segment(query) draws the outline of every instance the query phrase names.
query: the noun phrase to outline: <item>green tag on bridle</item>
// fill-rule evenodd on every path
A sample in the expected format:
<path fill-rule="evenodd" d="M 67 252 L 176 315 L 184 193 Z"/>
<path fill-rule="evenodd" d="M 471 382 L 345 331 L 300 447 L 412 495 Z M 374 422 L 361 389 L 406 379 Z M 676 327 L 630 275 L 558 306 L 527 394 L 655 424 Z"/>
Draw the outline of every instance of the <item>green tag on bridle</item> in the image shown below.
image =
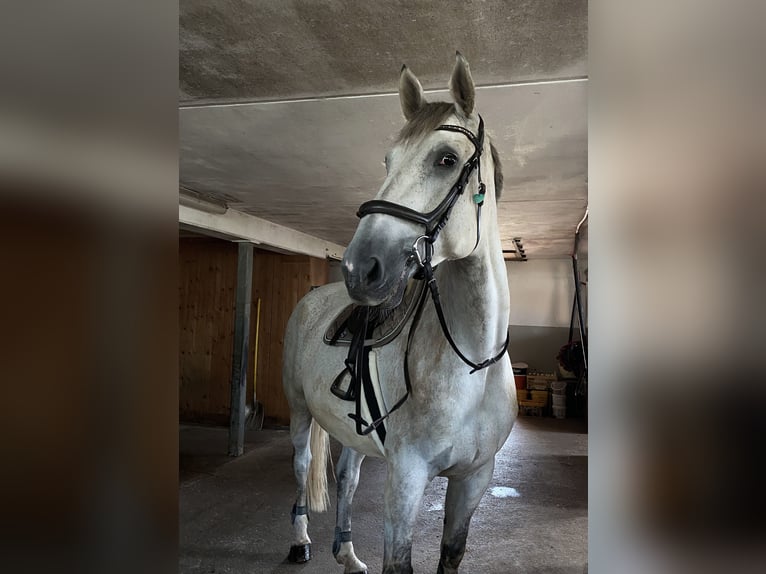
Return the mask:
<path fill-rule="evenodd" d="M 480 194 L 478 193 L 473 195 L 473 201 L 478 204 L 483 202 L 485 198 L 485 194 Z"/>

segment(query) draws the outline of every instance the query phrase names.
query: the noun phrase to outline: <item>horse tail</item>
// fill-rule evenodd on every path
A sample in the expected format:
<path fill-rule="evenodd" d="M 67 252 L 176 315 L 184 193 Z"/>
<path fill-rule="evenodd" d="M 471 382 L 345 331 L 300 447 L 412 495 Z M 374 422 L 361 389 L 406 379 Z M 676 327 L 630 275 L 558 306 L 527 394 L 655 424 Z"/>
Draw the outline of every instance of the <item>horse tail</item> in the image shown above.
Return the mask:
<path fill-rule="evenodd" d="M 316 421 L 312 420 L 310 431 L 310 448 L 312 456 L 308 471 L 307 482 L 307 499 L 310 510 L 319 513 L 324 512 L 328 509 L 330 502 L 328 493 L 327 466 L 331 459 L 329 435 Z"/>

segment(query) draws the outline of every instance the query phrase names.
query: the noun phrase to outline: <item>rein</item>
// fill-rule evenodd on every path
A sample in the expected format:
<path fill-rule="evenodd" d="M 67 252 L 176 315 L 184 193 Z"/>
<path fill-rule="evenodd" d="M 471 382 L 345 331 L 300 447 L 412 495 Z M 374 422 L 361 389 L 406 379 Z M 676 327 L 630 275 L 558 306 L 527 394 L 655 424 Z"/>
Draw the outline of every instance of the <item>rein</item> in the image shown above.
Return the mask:
<path fill-rule="evenodd" d="M 436 130 L 463 133 L 473 144 L 476 150 L 464 165 L 456 182 L 439 205 L 430 212 L 422 213 L 405 206 L 384 200 L 372 200 L 361 204 L 357 214 L 359 218 L 376 213 L 388 215 L 423 225 L 426 232 L 417 238 L 413 245 L 410 260 L 415 260 L 431 295 L 441 328 L 452 349 L 463 362 L 471 368 L 470 375 L 499 361 L 506 352 L 509 344 L 510 331 L 508 327 L 505 343 L 497 354 L 478 363 L 471 360 L 458 348 L 447 326 L 431 261 L 435 241 L 447 222 L 453 208 L 465 189 L 474 170 L 477 170 L 478 192 L 472 197 L 477 206 L 477 229 L 475 250 L 480 240 L 481 208 L 484 202 L 486 187 L 481 178 L 481 158 L 484 140 L 484 122 L 480 115 L 477 135 L 461 126 L 447 124 L 438 126 Z M 362 396 L 360 389 L 363 385 L 369 401 L 369 391 L 371 387 L 367 358 L 370 348 L 364 344 L 365 336 L 375 327 L 370 322 L 370 307 L 359 307 L 356 319 L 362 324 L 357 326 L 355 340 L 351 345 L 344 369 L 333 384 L 333 392 L 342 399 L 356 401 L 355 413 L 347 415 L 356 422 L 357 434 L 364 435 L 377 431 L 382 443 L 386 440 L 385 426 L 381 426 L 388 417 L 402 406 L 411 393 L 412 389 L 409 368 L 409 356 L 412 341 L 424 308 L 427 297 L 425 288 L 421 295 L 408 333 L 403 366 L 406 392 L 385 414 L 381 414 L 377 403 L 367 404 L 374 421 L 367 423 L 360 414 Z M 341 393 L 338 389 L 339 380 L 347 370 L 352 377 L 347 392 Z M 422 242 L 423 253 L 419 250 Z"/>
<path fill-rule="evenodd" d="M 454 351 L 465 364 L 472 368 L 469 374 L 472 374 L 489 366 L 500 360 L 507 350 L 509 345 L 510 329 L 508 326 L 506 339 L 501 349 L 496 355 L 478 363 L 476 363 L 467 358 L 460 350 L 452 337 L 446 322 L 440 299 L 438 288 L 434 275 L 434 271 L 430 263 L 430 253 L 425 259 L 421 259 L 416 247 L 414 247 L 418 256 L 417 258 L 423 272 L 425 280 L 427 283 L 442 330 L 445 337 Z"/>

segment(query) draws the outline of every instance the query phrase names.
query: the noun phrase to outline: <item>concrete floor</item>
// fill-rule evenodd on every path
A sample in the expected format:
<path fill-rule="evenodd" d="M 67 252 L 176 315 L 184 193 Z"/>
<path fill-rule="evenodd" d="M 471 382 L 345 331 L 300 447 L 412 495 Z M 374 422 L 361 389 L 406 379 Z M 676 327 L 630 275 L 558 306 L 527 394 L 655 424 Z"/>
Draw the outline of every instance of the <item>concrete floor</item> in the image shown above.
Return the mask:
<path fill-rule="evenodd" d="M 182 574 L 243 573 L 325 574 L 342 571 L 331 555 L 335 511 L 312 516 L 310 530 L 313 542 L 313 559 L 306 565 L 286 563 L 291 533 L 289 514 L 295 489 L 291 463 L 291 446 L 287 430 L 266 430 L 248 433 L 245 455 L 237 459 L 226 458 L 227 429 L 182 425 L 180 432 L 180 543 L 179 570 Z M 498 458 L 494 478 L 473 519 L 461 572 L 499 574 L 581 574 L 587 570 L 587 427 L 584 420 L 520 417 Z M 367 563 L 371 574 L 381 571 L 383 536 L 383 486 L 387 469 L 381 460 L 367 458 L 363 464 L 354 506 L 354 544 L 358 557 Z M 438 560 L 446 479 L 437 478 L 426 491 L 413 545 L 413 567 L 416 573 L 435 572 Z M 336 456 L 340 449 L 334 444 Z"/>

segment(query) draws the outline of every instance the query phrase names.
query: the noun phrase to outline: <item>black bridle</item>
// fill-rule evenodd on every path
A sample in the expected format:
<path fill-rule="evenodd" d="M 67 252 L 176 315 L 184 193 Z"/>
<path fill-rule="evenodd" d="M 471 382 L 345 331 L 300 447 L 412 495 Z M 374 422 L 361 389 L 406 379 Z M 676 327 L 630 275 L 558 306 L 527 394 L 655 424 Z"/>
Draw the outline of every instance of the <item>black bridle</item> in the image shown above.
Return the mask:
<path fill-rule="evenodd" d="M 477 170 L 479 186 L 478 191 L 472 198 L 477 205 L 477 246 L 480 238 L 480 220 L 481 210 L 484 200 L 486 187 L 481 178 L 481 156 L 483 151 L 484 137 L 484 122 L 480 115 L 477 135 L 461 126 L 447 124 L 438 126 L 436 131 L 449 131 L 461 133 L 467 137 L 475 147 L 474 152 L 464 165 L 456 182 L 442 201 L 430 212 L 422 213 L 405 206 L 384 200 L 372 200 L 362 204 L 356 214 L 360 218 L 376 213 L 389 215 L 425 226 L 425 235 L 429 244 L 433 245 L 438 235 L 449 219 L 450 214 L 458 199 L 463 193 L 474 170 Z"/>
<path fill-rule="evenodd" d="M 430 212 L 422 213 L 405 206 L 384 200 L 372 200 L 361 204 L 357 214 L 360 219 L 370 214 L 382 214 L 424 225 L 426 232 L 415 240 L 409 262 L 415 260 L 429 289 L 442 330 L 451 347 L 461 360 L 472 369 L 470 375 L 497 362 L 506 353 L 509 343 L 509 329 L 501 350 L 494 356 L 477 363 L 470 360 L 460 351 L 451 335 L 445 319 L 431 261 L 434 243 L 447 221 L 458 199 L 463 193 L 473 172 L 477 170 L 478 190 L 472 199 L 477 206 L 477 230 L 475 250 L 480 240 L 481 209 L 484 202 L 486 187 L 481 178 L 481 160 L 484 144 L 484 122 L 480 115 L 477 135 L 461 126 L 447 124 L 438 126 L 436 130 L 457 132 L 466 136 L 475 147 L 474 152 L 464 165 L 456 182 L 439 205 Z M 404 359 L 404 373 L 406 392 L 388 412 L 368 423 L 360 416 L 360 393 L 356 394 L 356 413 L 347 415 L 356 421 L 357 433 L 365 436 L 377 428 L 406 401 L 412 390 L 408 362 L 411 344 L 415 330 L 419 322 L 427 297 L 424 289 L 409 330 Z M 356 353 L 350 352 L 346 364 L 353 380 L 358 378 L 363 367 L 360 360 L 364 351 L 360 347 Z M 421 243 L 424 249 L 422 255 L 420 249 Z M 366 320 L 363 331 L 368 328 Z M 385 432 L 380 437 L 385 439 Z M 365 316 L 369 317 L 369 310 Z"/>

